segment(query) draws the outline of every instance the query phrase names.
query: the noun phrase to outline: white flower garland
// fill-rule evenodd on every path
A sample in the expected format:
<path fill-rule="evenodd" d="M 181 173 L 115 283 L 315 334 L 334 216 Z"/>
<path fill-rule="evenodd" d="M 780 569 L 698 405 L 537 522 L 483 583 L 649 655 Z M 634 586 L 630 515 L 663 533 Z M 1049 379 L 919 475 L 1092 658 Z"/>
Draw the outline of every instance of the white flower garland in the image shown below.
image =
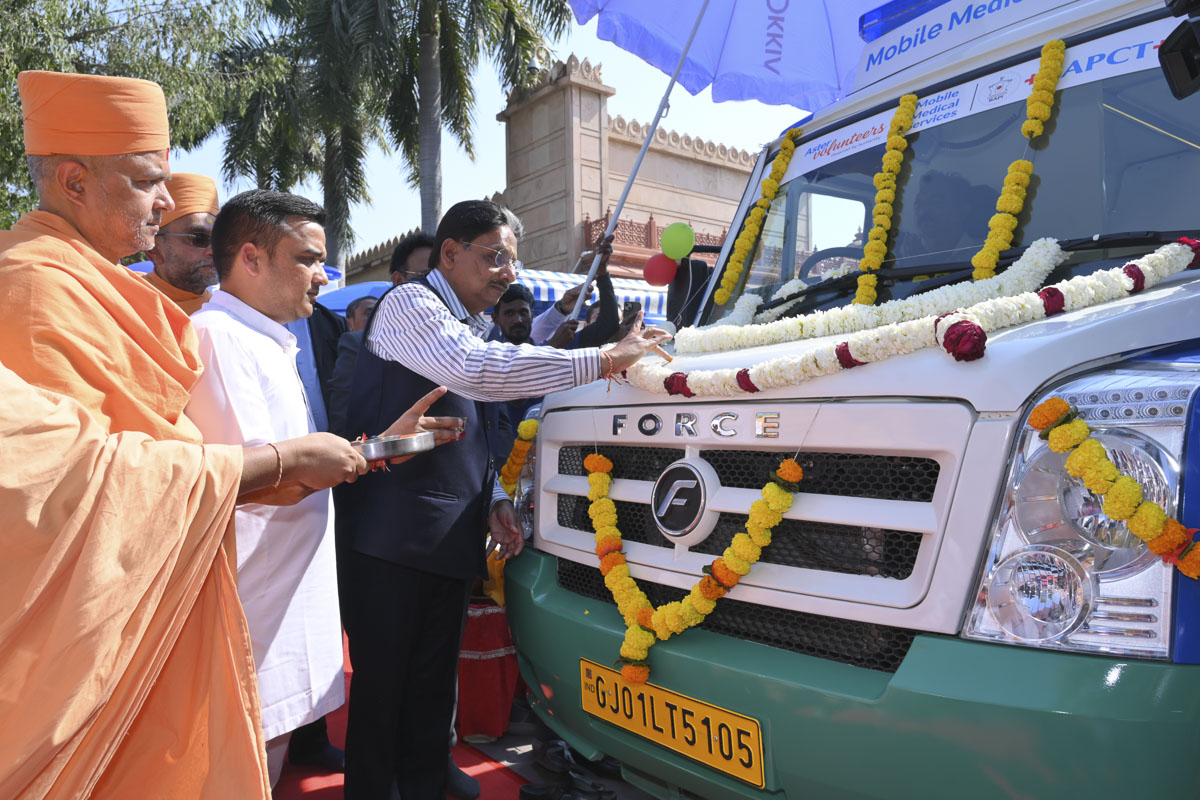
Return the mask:
<path fill-rule="evenodd" d="M 1039 287 L 1052 270 L 1065 260 L 1067 255 L 1053 238 L 1043 238 L 1032 243 L 1021 258 L 1000 275 L 989 279 L 950 285 L 904 300 L 895 300 L 876 306 L 853 304 L 804 316 L 751 325 L 746 324 L 763 297 L 747 293 L 739 298 L 733 312 L 716 325 L 703 328 L 683 328 L 675 336 L 675 350 L 680 355 L 734 350 L 839 334 L 845 334 L 940 314 L 979 303 L 986 300 L 1029 292 Z M 785 312 L 786 308 L 768 310 L 757 318 L 766 320 Z M 785 295 L 784 286 L 776 293 L 777 297 Z"/>
<path fill-rule="evenodd" d="M 934 346 L 951 349 L 949 329 L 959 322 L 985 334 L 1059 313 L 1091 307 L 1135 293 L 1183 270 L 1200 257 L 1188 244 L 1171 243 L 1140 259 L 1119 267 L 1065 280 L 1038 293 L 1030 291 L 985 300 L 953 313 L 941 312 L 856 333 L 841 342 L 820 346 L 801 354 L 768 360 L 745 369 L 699 370 L 681 374 L 661 360 L 644 359 L 626 372 L 631 385 L 652 393 L 680 393 L 690 396 L 734 396 L 756 391 L 796 386 L 813 378 Z M 1065 256 L 1053 240 L 1043 240 L 1032 245 L 1026 256 L 1040 244 L 1037 261 L 1060 259 Z M 1005 276 L 969 284 L 972 289 Z M 961 360 L 982 356 L 982 341 L 977 352 Z M 863 311 L 877 311 L 883 308 L 856 306 Z M 667 382 L 671 382 L 673 391 L 668 391 Z"/>

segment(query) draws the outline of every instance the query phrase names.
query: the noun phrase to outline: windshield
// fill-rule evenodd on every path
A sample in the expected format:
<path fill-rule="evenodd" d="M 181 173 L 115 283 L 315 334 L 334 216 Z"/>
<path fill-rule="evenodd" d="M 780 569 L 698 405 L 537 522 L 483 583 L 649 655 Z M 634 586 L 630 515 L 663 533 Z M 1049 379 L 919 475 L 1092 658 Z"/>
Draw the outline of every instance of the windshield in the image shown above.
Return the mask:
<path fill-rule="evenodd" d="M 1200 94 L 1176 101 L 1157 68 L 1062 89 L 1045 135 L 1024 147 L 1020 129 L 1025 117 L 1025 102 L 1011 103 L 909 134 L 884 268 L 931 266 L 930 276 L 881 278 L 878 302 L 909 296 L 944 281 L 948 268 L 970 269 L 969 259 L 982 246 L 1009 162 L 1022 157 L 1033 161 L 1035 170 L 1012 246 L 1017 249 L 1047 235 L 1060 240 L 1127 231 L 1196 229 L 1200 220 L 1192 189 L 1200 184 Z M 734 297 L 749 289 L 770 300 L 782 283 L 798 278 L 810 287 L 842 272 L 856 274 L 865 230 L 869 230 L 875 193 L 873 182 L 884 149 L 882 144 L 819 167 L 784 184 L 773 202 Z M 852 279 L 836 289 L 821 287 L 787 312 L 792 315 L 848 303 L 854 292 Z M 1128 250 L 1112 249 L 1076 254 L 1048 282 L 1097 269 L 1096 261 L 1129 257 Z M 706 322 L 716 321 L 735 305 L 714 306 Z"/>

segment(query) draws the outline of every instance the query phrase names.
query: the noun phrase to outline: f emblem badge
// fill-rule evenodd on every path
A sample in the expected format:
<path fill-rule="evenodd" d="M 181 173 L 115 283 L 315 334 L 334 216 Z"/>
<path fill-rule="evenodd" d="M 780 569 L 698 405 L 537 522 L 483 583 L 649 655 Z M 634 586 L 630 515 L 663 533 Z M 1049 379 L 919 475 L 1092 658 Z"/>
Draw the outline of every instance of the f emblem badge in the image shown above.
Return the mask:
<path fill-rule="evenodd" d="M 657 527 L 669 539 L 677 544 L 690 545 L 703 540 L 713 529 L 719 514 L 706 509 L 709 494 L 719 486 L 714 469 L 702 459 L 683 459 L 672 464 L 661 474 L 654 485 L 651 501 L 651 510 Z"/>

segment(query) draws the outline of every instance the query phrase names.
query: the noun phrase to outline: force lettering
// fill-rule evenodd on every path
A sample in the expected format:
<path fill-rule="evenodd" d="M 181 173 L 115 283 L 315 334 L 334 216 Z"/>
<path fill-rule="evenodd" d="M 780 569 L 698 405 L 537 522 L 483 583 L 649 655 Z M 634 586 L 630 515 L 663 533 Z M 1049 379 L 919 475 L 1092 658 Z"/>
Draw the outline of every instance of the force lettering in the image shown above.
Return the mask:
<path fill-rule="evenodd" d="M 656 436 L 663 432 L 664 418 L 654 413 L 646 413 L 637 418 L 632 425 L 628 414 L 621 413 L 612 415 L 611 435 L 625 437 L 630 436 L 634 430 L 645 436 Z M 755 438 L 778 438 L 780 429 L 780 413 L 775 411 L 757 412 L 753 418 L 753 434 Z M 738 427 L 739 413 L 726 411 L 711 416 L 709 427 L 716 436 L 724 438 L 735 437 L 739 432 Z M 676 412 L 674 416 L 674 437 L 700 437 L 698 415 L 690 412 Z"/>

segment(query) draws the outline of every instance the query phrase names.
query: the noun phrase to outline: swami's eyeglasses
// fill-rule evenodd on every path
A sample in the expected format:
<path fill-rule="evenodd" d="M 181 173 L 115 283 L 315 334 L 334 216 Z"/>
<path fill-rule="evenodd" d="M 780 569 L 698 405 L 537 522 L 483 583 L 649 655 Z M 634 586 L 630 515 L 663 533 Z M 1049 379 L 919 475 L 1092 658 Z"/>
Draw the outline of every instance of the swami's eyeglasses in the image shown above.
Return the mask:
<path fill-rule="evenodd" d="M 515 274 L 519 274 L 524 267 L 523 262 L 514 258 L 509 251 L 477 243 L 463 242 L 464 246 L 469 247 L 477 247 L 495 252 L 494 263 L 498 269 L 511 268 Z"/>
<path fill-rule="evenodd" d="M 207 249 L 211 243 L 211 234 L 199 232 L 181 233 L 160 233 L 156 233 L 156 237 L 178 237 L 190 239 L 190 245 L 197 249 Z"/>

